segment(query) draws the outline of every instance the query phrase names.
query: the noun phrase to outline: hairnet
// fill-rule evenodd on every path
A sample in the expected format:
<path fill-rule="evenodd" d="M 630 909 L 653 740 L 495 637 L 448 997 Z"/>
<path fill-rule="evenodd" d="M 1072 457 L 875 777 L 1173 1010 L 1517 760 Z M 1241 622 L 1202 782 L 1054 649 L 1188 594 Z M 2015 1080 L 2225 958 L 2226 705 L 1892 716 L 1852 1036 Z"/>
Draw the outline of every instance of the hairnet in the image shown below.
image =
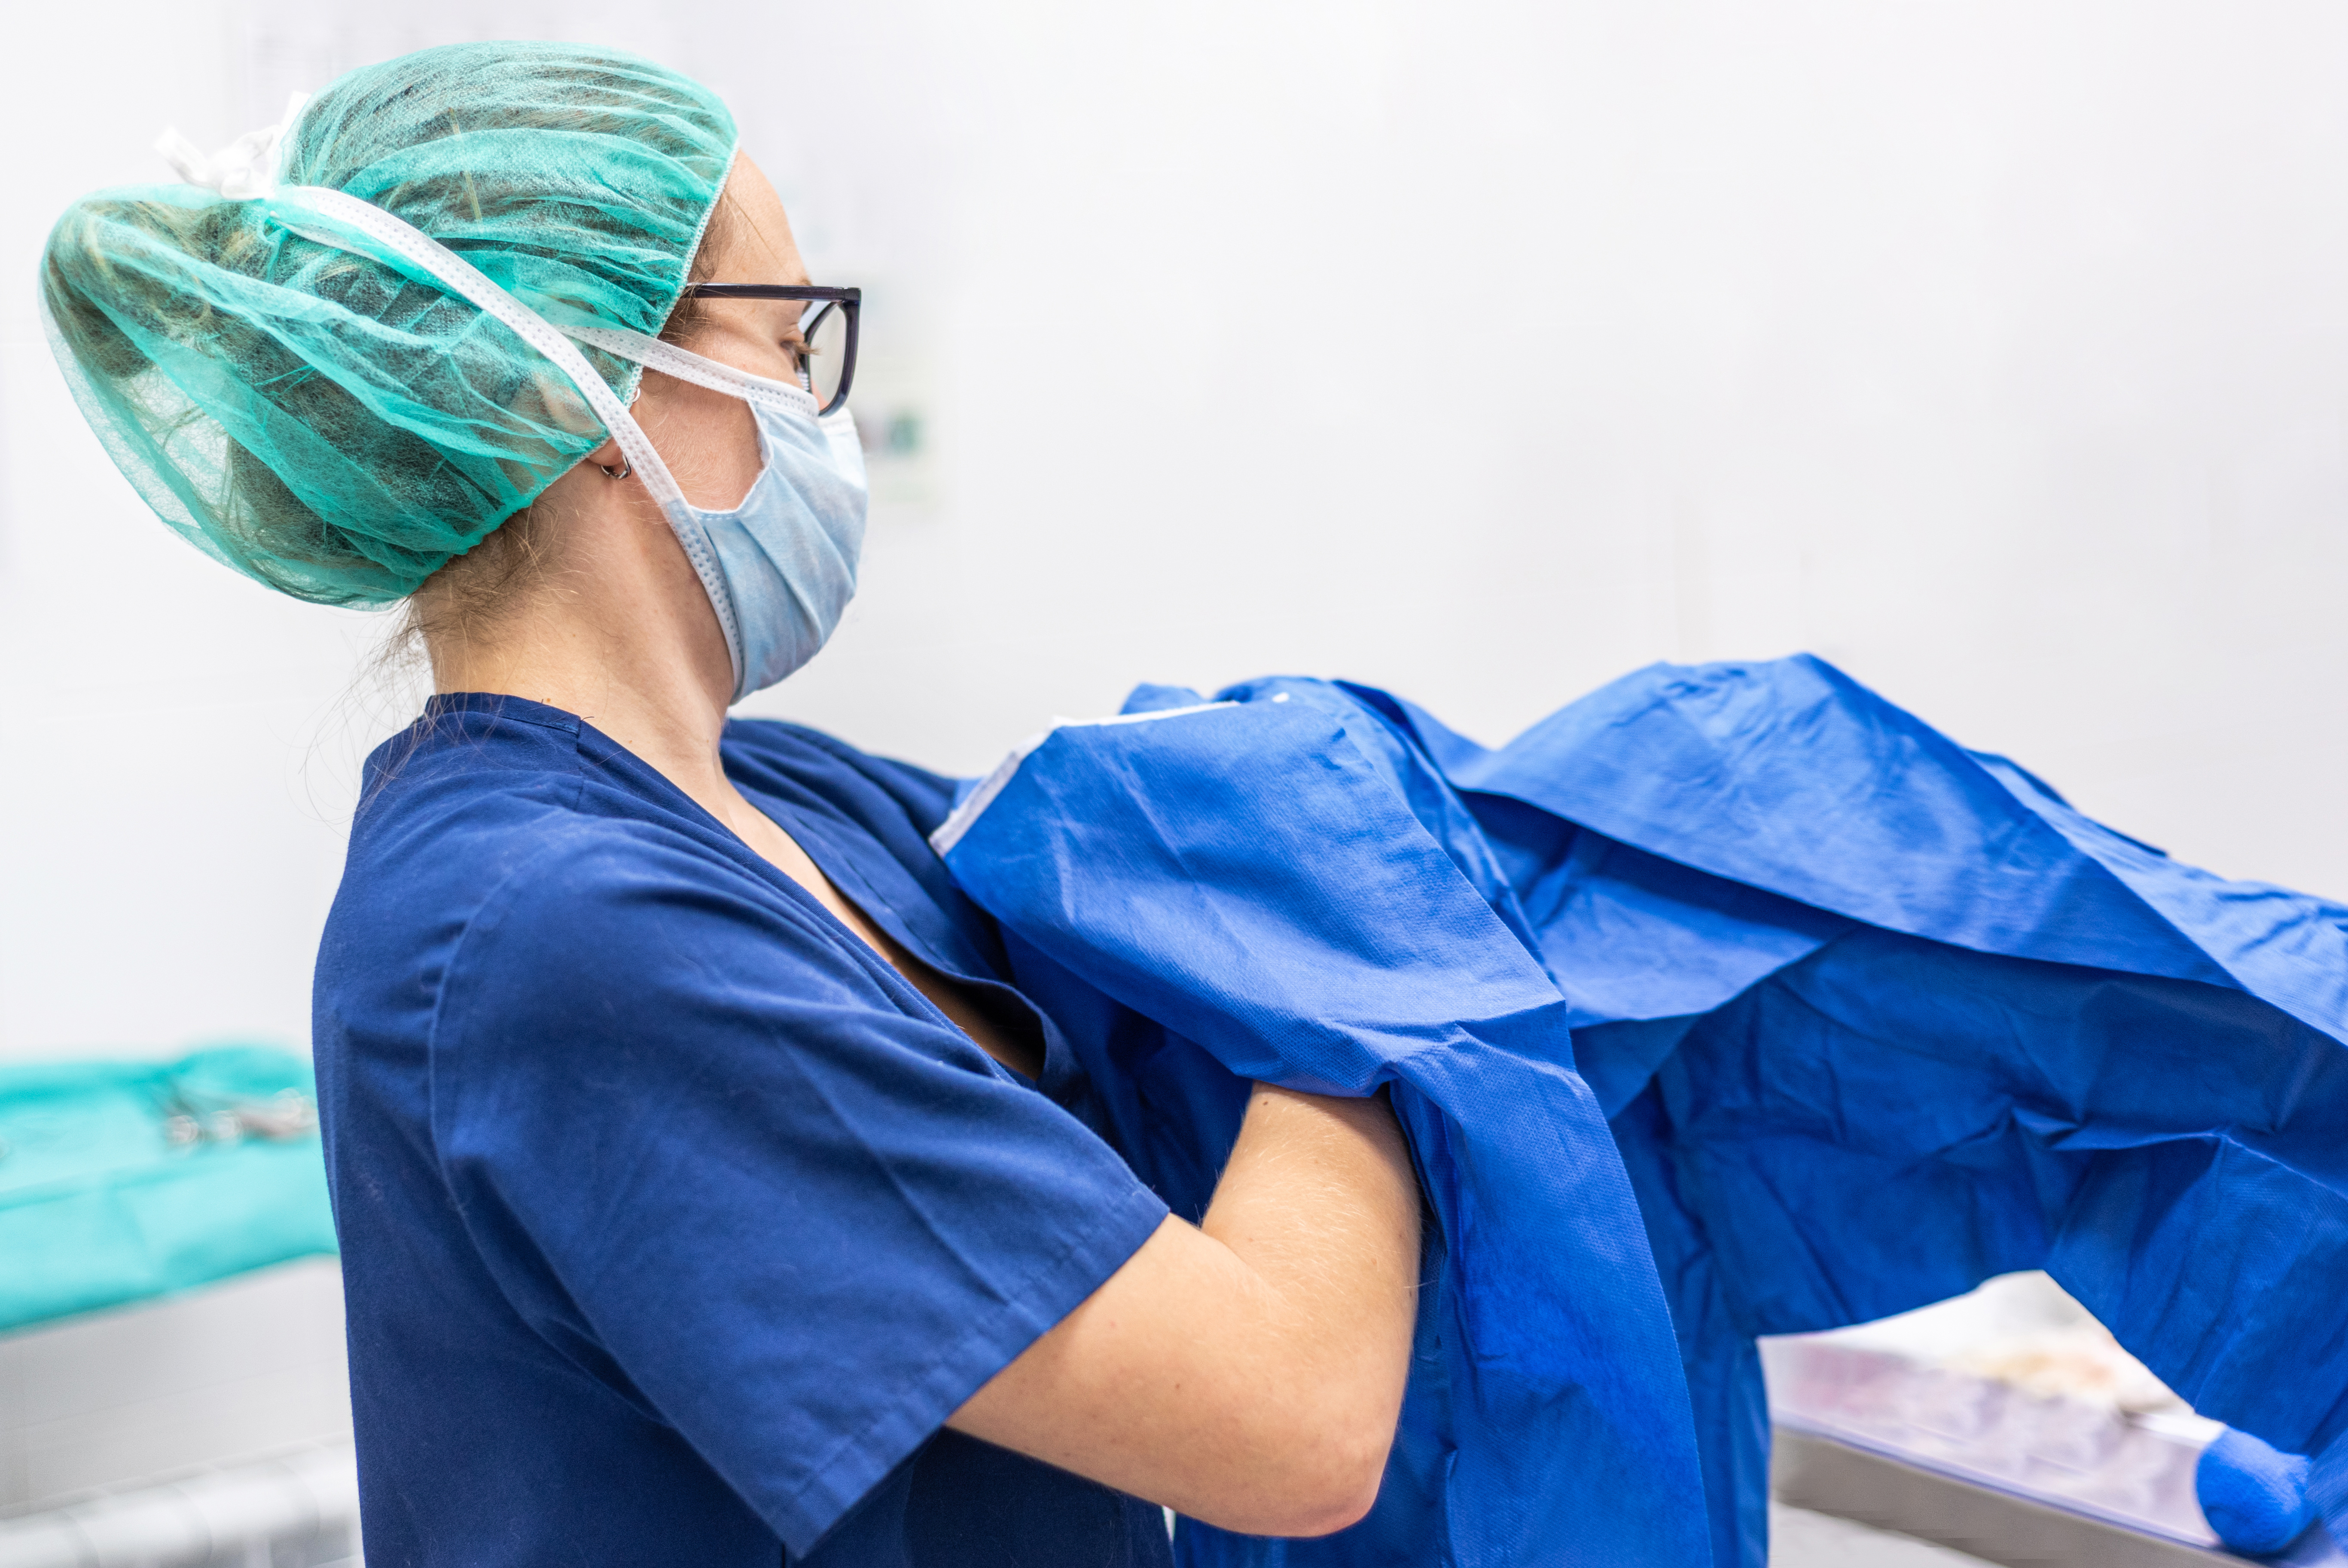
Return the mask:
<path fill-rule="evenodd" d="M 238 201 L 192 184 L 104 191 L 74 203 L 50 234 L 41 291 L 53 346 L 80 406 L 118 466 L 163 520 L 205 552 L 268 585 L 314 603 L 377 604 L 408 594 L 444 562 L 469 549 L 607 438 L 569 377 L 503 324 L 393 258 L 307 238 L 298 186 L 330 187 L 384 209 L 448 246 L 550 322 L 658 333 L 676 301 L 735 151 L 735 123 L 716 96 L 674 71 L 617 51 L 560 44 L 491 43 L 431 48 L 343 76 L 304 108 L 284 134 L 278 195 Z M 588 361 L 625 400 L 639 373 L 629 362 L 588 347 Z"/>

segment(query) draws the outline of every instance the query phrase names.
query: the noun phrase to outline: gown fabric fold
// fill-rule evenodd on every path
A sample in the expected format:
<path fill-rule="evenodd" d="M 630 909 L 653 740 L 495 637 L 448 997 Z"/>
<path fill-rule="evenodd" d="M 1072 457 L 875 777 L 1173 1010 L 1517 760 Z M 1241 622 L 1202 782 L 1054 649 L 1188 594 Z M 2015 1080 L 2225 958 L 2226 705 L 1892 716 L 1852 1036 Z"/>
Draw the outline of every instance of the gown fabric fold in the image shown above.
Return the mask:
<path fill-rule="evenodd" d="M 1412 1381 L 1385 1490 L 1363 1524 L 1317 1542 L 1254 1542 L 1185 1523 L 1177 1546 L 1188 1563 L 1765 1563 L 1768 1421 L 1756 1336 L 1838 1327 L 1930 1304 L 2013 1269 L 2045 1268 L 2196 1409 L 2314 1460 L 2313 1493 L 2338 1533 L 2348 1509 L 2348 910 L 2302 894 L 2213 877 L 2095 823 L 2013 763 L 1966 750 L 1825 664 L 1810 658 L 1637 671 L 1489 751 L 1377 689 L 1281 677 L 1229 688 L 1216 706 L 1056 729 L 976 790 L 936 837 L 956 881 L 1003 923 L 1018 980 L 1087 1051 L 1121 1152 L 1179 1213 L 1201 1213 L 1252 1078 L 1345 1094 L 1389 1086 L 1435 1214 Z M 1199 702 L 1179 688 L 1143 687 L 1128 705 L 1145 713 Z"/>

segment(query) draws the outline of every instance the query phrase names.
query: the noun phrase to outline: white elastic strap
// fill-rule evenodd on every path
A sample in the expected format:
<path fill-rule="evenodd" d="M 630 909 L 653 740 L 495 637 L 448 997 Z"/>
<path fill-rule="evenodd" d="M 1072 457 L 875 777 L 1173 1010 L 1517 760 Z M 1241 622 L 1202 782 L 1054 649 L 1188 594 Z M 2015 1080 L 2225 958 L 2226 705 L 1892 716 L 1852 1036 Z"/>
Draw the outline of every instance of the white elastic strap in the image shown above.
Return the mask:
<path fill-rule="evenodd" d="M 683 350 L 661 339 L 624 329 L 602 326 L 568 325 L 558 328 L 566 335 L 674 377 L 751 402 L 771 404 L 814 418 L 819 409 L 814 396 L 796 385 L 755 376 Z"/>
<path fill-rule="evenodd" d="M 329 215 L 386 245 L 507 326 L 565 372 L 619 446 L 630 467 L 663 509 L 708 594 L 726 641 L 737 687 L 744 673 L 740 640 L 732 605 L 706 539 L 678 525 L 686 506 L 683 493 L 654 448 L 613 392 L 562 333 L 452 251 L 386 210 L 329 187 L 283 187 L 281 194 Z M 288 222 L 297 233 L 341 250 L 350 248 L 329 233 L 313 232 Z"/>

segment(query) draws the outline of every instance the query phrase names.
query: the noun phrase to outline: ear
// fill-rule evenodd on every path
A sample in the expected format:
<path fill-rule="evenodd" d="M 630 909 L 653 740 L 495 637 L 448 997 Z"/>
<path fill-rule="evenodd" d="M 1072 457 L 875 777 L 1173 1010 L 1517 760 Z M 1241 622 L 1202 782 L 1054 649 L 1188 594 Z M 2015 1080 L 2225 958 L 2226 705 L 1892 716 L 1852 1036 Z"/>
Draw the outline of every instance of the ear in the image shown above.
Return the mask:
<path fill-rule="evenodd" d="M 602 447 L 592 452 L 582 460 L 603 468 L 615 469 L 621 467 L 625 460 L 618 441 L 614 438 L 606 441 Z"/>

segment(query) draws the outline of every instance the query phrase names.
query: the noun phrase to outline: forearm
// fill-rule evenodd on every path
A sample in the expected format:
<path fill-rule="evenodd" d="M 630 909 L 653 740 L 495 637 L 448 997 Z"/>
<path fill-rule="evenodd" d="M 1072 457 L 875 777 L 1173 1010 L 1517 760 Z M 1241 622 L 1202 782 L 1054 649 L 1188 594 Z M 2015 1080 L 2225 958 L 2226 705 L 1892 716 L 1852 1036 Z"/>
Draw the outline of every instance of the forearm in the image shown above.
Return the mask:
<path fill-rule="evenodd" d="M 1345 1525 L 1369 1506 L 1394 1433 L 1407 1371 L 1418 1256 L 1419 1194 L 1402 1140 L 1385 1100 L 1329 1100 L 1260 1086 L 1202 1228 L 1172 1220 L 1088 1299 L 977 1393 L 952 1419 L 956 1428 L 1248 1534 L 1313 1534 Z"/>
<path fill-rule="evenodd" d="M 1293 1346 L 1283 1370 L 1302 1387 L 1337 1387 L 1356 1397 L 1365 1422 L 1399 1405 L 1415 1312 L 1421 1201 L 1406 1148 L 1385 1099 L 1324 1099 L 1257 1084 L 1241 1131 L 1200 1229 L 1231 1250 L 1263 1284 Z"/>

